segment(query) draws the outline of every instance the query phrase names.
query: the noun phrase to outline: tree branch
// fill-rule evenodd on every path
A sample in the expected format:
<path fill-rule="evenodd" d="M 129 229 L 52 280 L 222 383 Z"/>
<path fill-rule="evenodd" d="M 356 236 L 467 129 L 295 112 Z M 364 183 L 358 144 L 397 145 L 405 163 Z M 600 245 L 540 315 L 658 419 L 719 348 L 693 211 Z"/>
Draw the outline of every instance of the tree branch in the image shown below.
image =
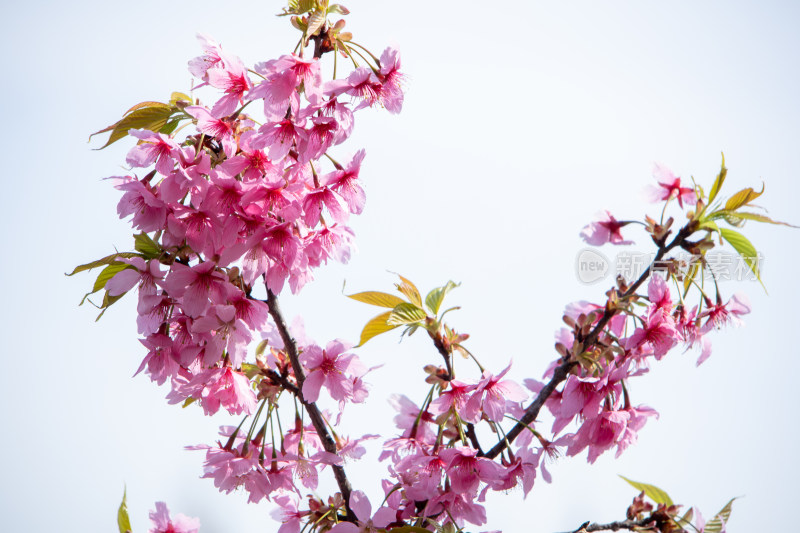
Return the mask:
<path fill-rule="evenodd" d="M 570 371 L 577 363 L 576 361 L 564 360 L 555 370 L 551 379 L 542 389 L 525 411 L 519 422 L 507 433 L 506 438 L 486 452 L 485 457 L 492 459 L 496 457 L 506 449 L 525 428 L 534 422 L 543 405 L 559 384 L 566 379 Z M 664 255 L 674 248 L 680 246 L 695 230 L 695 221 L 691 221 L 683 227 L 669 244 L 661 243 L 652 263 L 645 270 L 637 280 L 620 296 L 620 300 L 624 300 L 633 295 L 649 276 L 654 266 L 663 259 Z M 606 306 L 604 313 L 598 322 L 586 336 L 581 335 L 579 331 L 575 340 L 582 343 L 585 350 L 594 345 L 600 334 L 619 310 Z"/>
<path fill-rule="evenodd" d="M 298 384 L 295 394 L 304 406 L 321 441 L 325 450 L 330 453 L 337 454 L 337 448 L 334 440 L 329 432 L 323 416 L 315 402 L 307 402 L 302 394 L 302 389 L 305 379 L 305 375 L 299 359 L 299 353 L 296 341 L 291 335 L 280 309 L 276 296 L 271 290 L 267 289 L 268 297 L 267 302 L 270 314 L 275 322 L 289 358 Z M 332 465 L 333 472 L 345 503 L 348 521 L 355 522 L 356 518 L 349 505 L 352 488 L 342 466 Z"/>
<path fill-rule="evenodd" d="M 640 528 L 645 528 L 649 525 L 655 525 L 655 522 L 652 517 L 648 516 L 639 520 L 632 520 L 618 521 L 606 524 L 600 524 L 592 523 L 587 521 L 578 528 L 570 533 L 588 533 L 602 531 L 636 530 Z"/>

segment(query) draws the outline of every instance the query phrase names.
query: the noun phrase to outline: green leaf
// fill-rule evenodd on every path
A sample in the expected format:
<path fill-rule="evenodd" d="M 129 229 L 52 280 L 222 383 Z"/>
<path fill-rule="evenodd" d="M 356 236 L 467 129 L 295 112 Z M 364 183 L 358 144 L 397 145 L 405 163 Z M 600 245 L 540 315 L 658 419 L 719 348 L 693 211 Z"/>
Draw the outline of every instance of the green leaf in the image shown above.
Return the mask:
<path fill-rule="evenodd" d="M 736 227 L 740 227 L 744 226 L 745 222 L 746 221 L 734 214 L 726 213 L 724 216 L 724 220 L 730 225 Z"/>
<path fill-rule="evenodd" d="M 93 287 L 92 293 L 96 292 L 104 288 L 107 282 L 118 273 L 127 269 L 136 269 L 131 265 L 119 262 L 121 263 L 112 263 L 103 269 L 98 276 Z"/>
<path fill-rule="evenodd" d="M 142 254 L 131 252 L 125 252 L 121 253 L 116 253 L 86 264 L 78 266 L 70 273 L 64 275 L 71 276 L 79 272 L 90 270 L 98 267 L 116 262 L 117 258 L 123 258 L 140 257 Z"/>
<path fill-rule="evenodd" d="M 121 120 L 101 130 L 90 135 L 90 139 L 94 136 L 111 130 L 111 134 L 106 144 L 98 149 L 102 149 L 127 136 L 130 129 L 147 129 L 153 131 L 158 131 L 165 126 L 169 118 L 173 113 L 173 107 L 167 104 L 156 102 L 143 102 L 130 109 Z"/>
<path fill-rule="evenodd" d="M 263 339 L 265 340 L 260 341 L 255 350 L 256 357 L 258 357 L 262 356 L 266 349 L 269 345 L 269 340 L 267 339 Z"/>
<path fill-rule="evenodd" d="M 716 215 L 718 215 L 719 211 L 711 214 L 708 218 L 702 221 L 698 227 L 699 230 L 704 230 L 719 231 L 718 225 L 712 220 L 720 217 Z"/>
<path fill-rule="evenodd" d="M 377 316 L 371 319 L 363 328 L 358 346 L 363 346 L 367 341 L 376 336 L 396 328 L 399 326 L 386 323 L 392 312 L 388 311 Z"/>
<path fill-rule="evenodd" d="M 129 514 L 128 514 L 126 498 L 126 487 L 123 494 L 123 498 L 119 507 L 117 515 L 117 520 L 120 533 L 131 533 L 132 529 L 130 523 Z"/>
<path fill-rule="evenodd" d="M 724 228 L 720 228 L 720 234 L 724 240 L 728 242 L 739 254 L 764 288 L 765 288 L 761 279 L 758 264 L 758 253 L 755 248 L 745 236 L 740 233 L 730 229 Z"/>
<path fill-rule="evenodd" d="M 158 133 L 161 133 L 165 135 L 171 135 L 177 128 L 177 127 L 184 118 L 178 117 L 179 118 L 174 118 L 168 121 L 162 128 L 158 130 Z"/>
<path fill-rule="evenodd" d="M 400 526 L 402 527 L 393 528 L 386 531 L 393 533 L 431 533 L 430 530 L 421 527 L 415 526 Z"/>
<path fill-rule="evenodd" d="M 666 492 L 659 488 L 649 484 L 633 481 L 625 477 L 620 475 L 620 477 L 639 491 L 644 491 L 647 496 L 656 503 L 672 506 L 673 504 L 672 500 Z"/>
<path fill-rule="evenodd" d="M 109 307 L 115 303 L 125 295 L 121 294 L 116 296 L 110 296 L 108 292 L 105 292 L 102 304 L 100 308 L 102 309 L 101 313 L 96 317 L 95 322 L 99 321 Z"/>
<path fill-rule="evenodd" d="M 752 220 L 760 222 L 797 228 L 798 227 L 784 222 L 774 220 L 766 216 L 757 213 L 745 212 L 737 212 L 736 217 L 743 219 Z"/>
<path fill-rule="evenodd" d="M 722 161 L 720 173 L 717 176 L 712 186 L 709 196 L 708 204 L 711 204 L 713 202 L 722 186 L 726 177 L 727 171 L 725 167 L 724 152 L 722 155 Z"/>
<path fill-rule="evenodd" d="M 374 291 L 369 291 L 348 295 L 348 297 L 361 302 L 381 307 L 392 308 L 396 307 L 399 303 L 404 303 L 404 300 L 391 294 Z"/>
<path fill-rule="evenodd" d="M 699 261 L 695 262 L 690 262 L 687 269 L 686 273 L 684 277 L 683 285 L 684 289 L 684 298 L 687 293 L 692 283 L 701 269 L 702 264 Z"/>
<path fill-rule="evenodd" d="M 682 517 L 677 518 L 676 522 L 683 527 L 689 526 L 693 518 L 694 510 L 690 507 Z"/>
<path fill-rule="evenodd" d="M 317 0 L 289 0 L 288 4 L 288 8 L 284 8 L 284 13 L 281 15 L 286 15 L 293 14 L 297 15 L 305 13 L 314 10 L 317 6 Z"/>
<path fill-rule="evenodd" d="M 343 15 L 348 15 L 350 12 L 347 8 L 340 4 L 333 4 L 328 7 L 328 13 L 335 13 Z"/>
<path fill-rule="evenodd" d="M 732 509 L 732 504 L 736 498 L 733 498 L 715 515 L 713 519 L 706 523 L 705 530 L 704 528 L 705 533 L 721 533 L 725 525 L 729 520 Z"/>
<path fill-rule="evenodd" d="M 326 13 L 324 9 L 317 8 L 308 18 L 308 26 L 306 31 L 306 35 L 309 36 L 315 35 L 318 31 L 324 24 L 326 20 Z"/>
<path fill-rule="evenodd" d="M 409 280 L 398 274 L 398 276 L 401 280 L 401 283 L 396 283 L 395 286 L 397 290 L 406 296 L 410 302 L 417 305 L 419 307 L 423 306 L 420 294 L 415 285 Z"/>
<path fill-rule="evenodd" d="M 248 363 L 243 363 L 241 366 L 241 370 L 247 377 L 247 378 L 252 380 L 254 377 L 260 374 L 260 368 L 256 365 Z"/>
<path fill-rule="evenodd" d="M 764 186 L 762 183 L 762 189 L 760 192 L 756 192 L 751 188 L 746 188 L 734 194 L 725 204 L 725 210 L 734 211 L 740 207 L 746 205 L 763 194 L 764 190 Z"/>
<path fill-rule="evenodd" d="M 146 233 L 141 233 L 134 236 L 135 242 L 135 249 L 143 254 L 145 259 L 154 259 L 160 256 L 162 252 L 162 250 L 158 244 Z"/>
<path fill-rule="evenodd" d="M 390 315 L 386 324 L 396 326 L 400 325 L 415 324 L 425 319 L 427 315 L 423 309 L 413 304 L 406 302 L 402 302 L 395 307 L 390 313 Z"/>
<path fill-rule="evenodd" d="M 88 296 L 97 292 L 105 287 L 106 283 L 118 273 L 126 269 L 136 269 L 133 266 L 126 263 L 114 262 L 105 267 L 100 273 L 96 279 L 92 290 L 84 295 L 79 305 L 83 305 Z M 117 301 L 122 295 L 116 296 L 108 305 L 105 305 L 105 301 L 109 298 L 107 294 L 104 298 L 104 303 L 100 308 L 105 308 Z"/>
<path fill-rule="evenodd" d="M 431 311 L 433 315 L 437 315 L 444 299 L 448 292 L 454 288 L 459 286 L 461 284 L 457 284 L 452 281 L 448 281 L 446 285 L 431 290 L 426 297 L 425 302 L 427 308 Z"/>
<path fill-rule="evenodd" d="M 179 101 L 183 101 L 188 102 L 191 106 L 192 100 L 191 96 L 181 92 L 172 92 L 171 97 L 170 95 L 169 105 L 175 107 Z"/>

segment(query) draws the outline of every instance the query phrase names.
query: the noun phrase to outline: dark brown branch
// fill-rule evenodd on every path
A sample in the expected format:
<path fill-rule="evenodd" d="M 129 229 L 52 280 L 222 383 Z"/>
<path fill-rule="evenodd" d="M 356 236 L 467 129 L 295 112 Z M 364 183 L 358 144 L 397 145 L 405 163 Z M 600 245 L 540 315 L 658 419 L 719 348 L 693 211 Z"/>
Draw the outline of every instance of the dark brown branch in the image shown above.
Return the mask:
<path fill-rule="evenodd" d="M 645 528 L 649 525 L 655 525 L 655 521 L 649 516 L 639 520 L 631 520 L 619 521 L 606 524 L 599 524 L 588 522 L 586 522 L 577 529 L 569 533 L 588 533 L 602 531 L 636 530 L 636 529 Z"/>
<path fill-rule="evenodd" d="M 484 453 L 482 449 L 478 440 L 477 435 L 475 431 L 475 427 L 473 423 L 467 423 L 465 435 L 469 440 L 473 448 L 477 450 L 479 456 L 482 456 Z"/>
<path fill-rule="evenodd" d="M 277 372 L 271 369 L 261 370 L 275 385 L 278 385 L 286 390 L 299 397 L 301 394 L 300 389 L 286 378 L 282 376 Z"/>
<path fill-rule="evenodd" d="M 304 406 L 321 441 L 325 450 L 330 453 L 337 454 L 337 448 L 335 442 L 328 429 L 325 420 L 316 403 L 306 401 L 302 394 L 302 387 L 305 380 L 305 375 L 299 359 L 297 344 L 290 332 L 283 317 L 275 294 L 269 288 L 267 302 L 270 314 L 275 322 L 290 360 L 298 385 L 295 394 Z M 333 472 L 345 503 L 348 521 L 356 522 L 355 516 L 349 505 L 350 497 L 352 489 L 342 466 L 332 465 Z"/>
<path fill-rule="evenodd" d="M 537 396 L 527 408 L 523 416 L 507 434 L 505 439 L 486 452 L 485 457 L 492 459 L 496 457 L 505 450 L 526 427 L 533 423 L 546 401 L 560 383 L 566 379 L 570 371 L 578 362 L 565 359 L 555 370 L 552 378 L 542 389 Z M 635 282 L 620 296 L 619 300 L 624 300 L 633 295 L 649 276 L 655 264 L 662 260 L 665 254 L 674 248 L 682 245 L 686 239 L 695 231 L 695 221 L 691 221 L 683 227 L 669 244 L 661 243 L 653 261 Z M 576 341 L 582 343 L 585 350 L 594 345 L 601 333 L 618 311 L 615 307 L 606 306 L 603 316 L 586 336 L 578 334 Z"/>
<path fill-rule="evenodd" d="M 454 379 L 452 367 L 452 354 L 445 346 L 440 335 L 437 333 L 433 333 L 429 331 L 429 335 L 433 341 L 435 346 L 444 360 L 446 366 L 447 374 L 446 378 L 442 377 L 442 379 L 446 379 L 446 381 L 450 381 Z"/>

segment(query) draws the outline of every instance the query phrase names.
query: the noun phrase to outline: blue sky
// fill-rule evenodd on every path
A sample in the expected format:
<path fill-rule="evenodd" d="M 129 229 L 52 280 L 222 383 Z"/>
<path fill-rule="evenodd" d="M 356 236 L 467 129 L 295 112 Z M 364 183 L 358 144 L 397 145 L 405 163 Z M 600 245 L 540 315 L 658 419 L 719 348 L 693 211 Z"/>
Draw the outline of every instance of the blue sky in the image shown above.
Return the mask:
<path fill-rule="evenodd" d="M 709 185 L 725 152 L 729 175 L 726 192 L 767 183 L 761 203 L 773 217 L 800 224 L 796 206 L 800 191 L 796 161 L 800 140 L 798 4 L 791 2 L 523 2 L 499 11 L 494 3 L 346 1 L 355 39 L 379 52 L 388 43 L 401 49 L 408 88 L 404 112 L 396 117 L 375 111 L 361 113 L 343 155 L 364 147 L 367 208 L 354 223 L 359 251 L 348 265 L 324 268 L 312 285 L 283 304 L 289 314 L 303 314 L 309 334 L 321 344 L 337 336 L 354 340 L 372 311 L 341 296 L 344 280 L 348 290 L 389 289 L 397 271 L 428 289 L 451 279 L 462 282 L 451 298 L 463 309 L 451 315 L 452 326 L 471 334 L 469 347 L 499 370 L 513 358 L 516 378 L 539 377 L 553 356 L 553 336 L 565 304 L 579 299 L 600 299 L 606 287 L 581 285 L 573 274 L 580 229 L 602 208 L 628 219 L 658 212 L 641 200 L 654 160 Z M 186 62 L 200 52 L 194 33 L 206 32 L 250 64 L 290 51 L 298 37 L 285 19 L 275 18 L 281 3 L 229 1 L 111 3 L 82 1 L 17 3 L 5 7 L 0 36 L 6 55 L 1 95 L 5 125 L 1 132 L 7 190 L 0 198 L 0 246 L 5 283 L 6 369 L 0 376 L 2 452 L 6 460 L 0 492 L 0 531 L 114 531 L 115 510 L 126 482 L 135 532 L 147 531 L 146 512 L 162 499 L 175 511 L 200 517 L 204 532 L 276 531 L 265 506 L 247 506 L 244 495 L 221 496 L 209 480 L 200 480 L 202 457 L 182 446 L 212 441 L 224 417 L 209 421 L 196 410 L 167 406 L 162 391 L 142 377 L 130 378 L 144 354 L 136 338 L 134 302 L 128 297 L 95 323 L 93 308 L 76 306 L 91 281 L 89 276 L 63 277 L 73 266 L 129 246 L 131 229 L 116 217 L 117 192 L 102 178 L 124 172 L 125 142 L 101 152 L 92 151 L 87 135 L 116 120 L 131 104 L 190 89 Z M 764 256 L 767 296 L 756 283 L 728 284 L 722 290 L 747 292 L 754 307 L 745 327 L 716 334 L 712 359 L 695 369 L 695 354 L 672 353 L 632 387 L 634 401 L 655 407 L 662 415 L 641 431 L 639 444 L 617 460 L 604 456 L 590 467 L 582 455 L 553 465 L 553 485 L 539 481 L 525 502 L 518 492 L 489 500 L 489 527 L 506 530 L 567 531 L 586 521 L 620 519 L 634 494 L 616 475 L 656 483 L 681 502 L 698 505 L 708 516 L 737 495 L 730 531 L 778 530 L 793 503 L 798 474 L 795 384 L 799 361 L 793 330 L 797 296 L 798 230 L 749 225 L 744 230 Z M 347 432 L 392 432 L 387 395 L 399 389 L 413 397 L 424 395 L 421 367 L 436 356 L 419 335 L 400 343 L 386 335 L 359 352 L 368 365 L 385 365 L 371 374 L 372 402 L 345 414 Z M 351 467 L 355 483 L 374 495 L 379 492 L 373 464 Z M 646 249 L 644 234 L 630 233 Z"/>

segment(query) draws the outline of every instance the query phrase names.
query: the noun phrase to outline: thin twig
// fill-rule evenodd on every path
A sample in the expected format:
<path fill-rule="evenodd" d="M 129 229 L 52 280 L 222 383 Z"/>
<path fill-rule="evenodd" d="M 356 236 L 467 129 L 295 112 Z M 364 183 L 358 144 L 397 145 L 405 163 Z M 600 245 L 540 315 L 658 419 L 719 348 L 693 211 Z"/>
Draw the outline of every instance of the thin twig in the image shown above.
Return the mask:
<path fill-rule="evenodd" d="M 303 404 L 322 443 L 325 450 L 330 453 L 337 454 L 337 448 L 334 440 L 329 432 L 323 416 L 315 402 L 307 402 L 302 394 L 302 389 L 305 379 L 305 375 L 299 359 L 299 353 L 296 341 L 291 335 L 280 309 L 276 296 L 271 290 L 267 289 L 268 297 L 267 302 L 270 314 L 275 322 L 290 360 L 298 385 L 295 395 Z M 349 505 L 351 492 L 351 486 L 342 466 L 331 465 L 345 504 L 348 521 L 355 522 L 356 518 Z"/>
<path fill-rule="evenodd" d="M 607 524 L 599 524 L 588 522 L 586 522 L 577 529 L 569 533 L 589 533 L 603 531 L 638 530 L 636 529 L 645 528 L 649 525 L 655 525 L 654 519 L 650 516 L 649 516 L 639 520 L 629 520 L 612 522 Z"/>
<path fill-rule="evenodd" d="M 560 383 L 567 378 L 571 369 L 578 363 L 571 360 L 564 360 L 555 370 L 551 379 L 542 389 L 525 411 L 519 422 L 509 431 L 505 439 L 486 452 L 485 457 L 492 459 L 504 451 L 527 426 L 533 423 L 546 401 Z M 686 239 L 695 231 L 695 221 L 691 221 L 683 227 L 669 244 L 661 243 L 653 261 L 636 281 L 620 296 L 620 300 L 624 300 L 633 295 L 649 276 L 654 267 L 670 250 L 683 244 Z M 578 335 L 575 342 L 581 342 L 586 350 L 595 344 L 600 334 L 619 310 L 607 306 L 603 315 L 598 322 L 586 336 Z"/>

